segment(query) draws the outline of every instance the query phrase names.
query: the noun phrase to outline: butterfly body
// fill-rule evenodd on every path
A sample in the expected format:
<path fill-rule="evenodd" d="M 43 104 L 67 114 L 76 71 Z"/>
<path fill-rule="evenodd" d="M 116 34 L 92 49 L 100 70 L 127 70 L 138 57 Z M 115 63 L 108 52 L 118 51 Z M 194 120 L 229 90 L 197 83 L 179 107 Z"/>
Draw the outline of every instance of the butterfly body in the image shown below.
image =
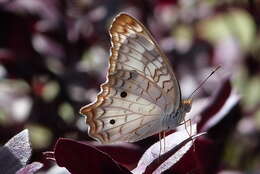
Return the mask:
<path fill-rule="evenodd" d="M 171 130 L 174 129 L 183 123 L 185 120 L 186 113 L 187 113 L 191 110 L 192 100 L 190 99 L 183 99 L 179 108 L 175 113 L 171 113 L 170 115 L 165 115 L 163 122 L 163 131 Z"/>
<path fill-rule="evenodd" d="M 101 87 L 101 91 L 98 95 L 96 101 L 82 108 L 79 112 L 86 116 L 86 121 L 89 126 L 89 135 L 103 143 L 126 142 L 134 142 L 145 138 L 161 131 L 172 129 L 177 127 L 184 119 L 185 113 L 189 111 L 191 104 L 185 100 L 181 101 L 181 95 L 180 88 L 167 57 L 163 54 L 158 45 L 145 27 L 137 20 L 126 14 L 119 14 L 114 20 L 109 31 L 110 33 L 112 46 L 110 51 L 109 66 L 107 80 Z"/>

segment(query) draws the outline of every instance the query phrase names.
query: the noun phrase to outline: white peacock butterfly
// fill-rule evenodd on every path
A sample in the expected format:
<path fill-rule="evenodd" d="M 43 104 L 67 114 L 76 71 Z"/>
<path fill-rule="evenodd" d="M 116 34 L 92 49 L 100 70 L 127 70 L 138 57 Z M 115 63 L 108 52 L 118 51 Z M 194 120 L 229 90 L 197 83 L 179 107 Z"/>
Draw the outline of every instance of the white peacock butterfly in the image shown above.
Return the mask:
<path fill-rule="evenodd" d="M 176 128 L 184 122 L 185 114 L 190 111 L 192 102 L 191 97 L 182 101 L 180 87 L 168 59 L 160 49 L 157 43 L 149 32 L 139 21 L 124 13 L 120 13 L 114 20 L 109 31 L 111 38 L 111 44 L 108 73 L 106 82 L 101 85 L 101 91 L 98 95 L 96 101 L 80 109 L 80 113 L 86 116 L 86 122 L 89 126 L 89 135 L 104 144 L 119 142 L 135 142 L 160 132 L 170 130 Z M 207 80 L 206 78 L 199 87 Z"/>

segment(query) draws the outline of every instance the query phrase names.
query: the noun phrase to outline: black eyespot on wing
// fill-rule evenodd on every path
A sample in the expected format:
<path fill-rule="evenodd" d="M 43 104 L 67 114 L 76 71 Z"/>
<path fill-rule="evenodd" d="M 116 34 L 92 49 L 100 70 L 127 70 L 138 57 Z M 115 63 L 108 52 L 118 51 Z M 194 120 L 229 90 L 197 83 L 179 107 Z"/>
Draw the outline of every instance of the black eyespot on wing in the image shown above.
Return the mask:
<path fill-rule="evenodd" d="M 120 95 L 123 99 L 124 98 L 127 96 L 127 92 L 123 91 L 123 93 L 122 91 Z"/>
<path fill-rule="evenodd" d="M 111 124 L 115 124 L 115 120 L 113 119 L 112 119 L 108 122 Z"/>

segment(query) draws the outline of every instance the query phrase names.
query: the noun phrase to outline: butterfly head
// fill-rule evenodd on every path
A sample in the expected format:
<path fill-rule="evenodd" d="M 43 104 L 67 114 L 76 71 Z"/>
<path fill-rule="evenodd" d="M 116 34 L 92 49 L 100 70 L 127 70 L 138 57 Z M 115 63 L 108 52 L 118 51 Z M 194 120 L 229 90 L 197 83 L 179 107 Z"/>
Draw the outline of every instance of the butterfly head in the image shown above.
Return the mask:
<path fill-rule="evenodd" d="M 184 112 L 186 113 L 190 112 L 192 104 L 192 100 L 193 99 L 190 98 L 182 100 L 182 107 Z"/>
<path fill-rule="evenodd" d="M 186 99 L 184 99 L 182 100 L 178 110 L 177 111 L 177 112 L 172 113 L 168 116 L 166 118 L 163 122 L 165 127 L 165 130 L 169 130 L 174 129 L 185 121 L 185 117 L 186 113 L 190 112 L 192 104 L 192 99 L 190 98 Z"/>

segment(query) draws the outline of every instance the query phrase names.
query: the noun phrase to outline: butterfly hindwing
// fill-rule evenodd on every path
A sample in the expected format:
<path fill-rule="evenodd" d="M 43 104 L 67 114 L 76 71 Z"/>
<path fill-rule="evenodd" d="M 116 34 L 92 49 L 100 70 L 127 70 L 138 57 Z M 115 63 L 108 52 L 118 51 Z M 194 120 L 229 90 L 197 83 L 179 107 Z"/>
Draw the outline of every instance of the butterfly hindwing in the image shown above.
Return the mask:
<path fill-rule="evenodd" d="M 108 76 L 108 82 L 102 86 L 103 91 L 110 91 L 107 93 L 103 93 L 99 94 L 97 102 L 81 109 L 81 112 L 87 116 L 87 121 L 90 126 L 90 135 L 95 138 L 104 143 L 120 141 L 135 141 L 137 137 L 143 136 L 138 129 L 147 127 L 146 137 L 156 133 L 148 129 L 160 123 L 161 115 L 164 109 L 165 97 L 161 94 L 161 90 L 148 80 L 135 71 L 118 70 L 117 72 Z M 159 100 L 161 104 L 156 104 Z M 98 104 L 98 107 L 95 105 Z"/>

